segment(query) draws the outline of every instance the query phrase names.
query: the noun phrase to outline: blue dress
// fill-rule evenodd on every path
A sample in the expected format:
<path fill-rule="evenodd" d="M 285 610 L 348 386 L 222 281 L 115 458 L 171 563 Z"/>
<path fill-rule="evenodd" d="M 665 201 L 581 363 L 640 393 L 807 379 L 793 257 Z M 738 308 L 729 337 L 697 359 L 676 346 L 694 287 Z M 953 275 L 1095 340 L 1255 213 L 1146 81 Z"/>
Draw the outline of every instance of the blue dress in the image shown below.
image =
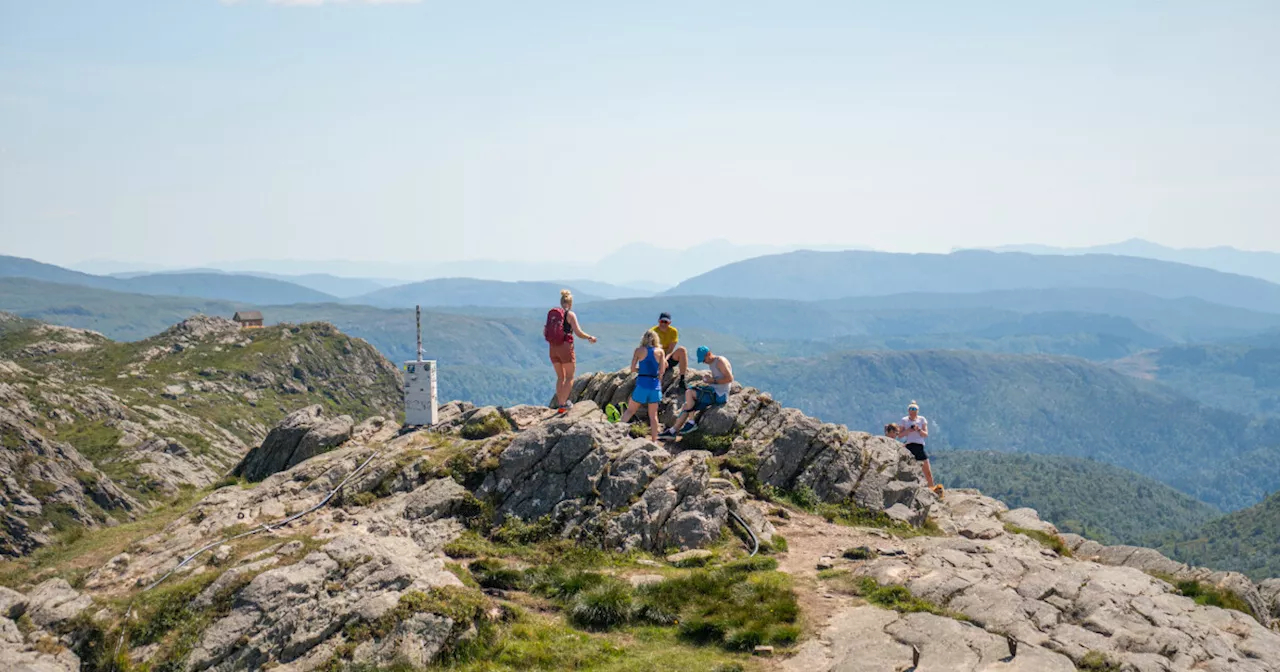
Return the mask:
<path fill-rule="evenodd" d="M 638 363 L 638 376 L 631 398 L 638 403 L 642 404 L 659 403 L 662 397 L 661 381 L 658 375 L 660 364 L 655 356 L 655 347 L 647 347 L 647 356 Z"/>

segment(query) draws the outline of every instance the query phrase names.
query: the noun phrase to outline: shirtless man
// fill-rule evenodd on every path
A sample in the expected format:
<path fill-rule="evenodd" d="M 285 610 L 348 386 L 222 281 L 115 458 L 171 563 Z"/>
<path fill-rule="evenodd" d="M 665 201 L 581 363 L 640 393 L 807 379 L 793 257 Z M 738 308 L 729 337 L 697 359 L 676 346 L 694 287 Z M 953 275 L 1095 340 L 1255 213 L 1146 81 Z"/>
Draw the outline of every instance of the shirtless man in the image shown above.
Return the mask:
<path fill-rule="evenodd" d="M 727 358 L 715 355 L 705 346 L 700 346 L 697 350 L 697 361 L 708 365 L 713 375 L 711 383 L 707 385 L 698 385 L 687 390 L 685 402 L 682 412 L 673 425 L 663 432 L 660 436 L 669 438 L 676 436 L 677 432 L 682 435 L 694 432 L 698 428 L 691 416 L 696 412 L 717 405 L 725 404 L 734 378 L 731 364 Z"/>

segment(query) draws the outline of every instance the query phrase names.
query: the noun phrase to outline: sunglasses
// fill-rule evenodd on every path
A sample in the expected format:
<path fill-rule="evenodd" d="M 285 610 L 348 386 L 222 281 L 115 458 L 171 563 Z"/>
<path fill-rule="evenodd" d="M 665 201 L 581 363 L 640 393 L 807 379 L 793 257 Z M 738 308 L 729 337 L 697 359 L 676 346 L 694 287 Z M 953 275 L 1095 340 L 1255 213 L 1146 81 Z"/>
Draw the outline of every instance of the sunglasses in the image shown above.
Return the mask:
<path fill-rule="evenodd" d="M 660 320 L 659 323 L 661 325 L 668 325 L 670 324 L 670 320 Z"/>

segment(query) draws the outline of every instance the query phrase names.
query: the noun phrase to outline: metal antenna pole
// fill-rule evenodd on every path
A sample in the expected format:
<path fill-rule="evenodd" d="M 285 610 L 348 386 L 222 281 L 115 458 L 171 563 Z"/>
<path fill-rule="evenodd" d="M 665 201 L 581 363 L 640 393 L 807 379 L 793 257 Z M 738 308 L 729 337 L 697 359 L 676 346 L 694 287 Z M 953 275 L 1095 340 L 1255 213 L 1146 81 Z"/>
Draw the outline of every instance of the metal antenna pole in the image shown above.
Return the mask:
<path fill-rule="evenodd" d="M 416 308 L 417 345 L 417 361 L 423 361 L 422 356 L 423 352 L 422 343 L 421 318 L 421 308 L 419 304 Z"/>

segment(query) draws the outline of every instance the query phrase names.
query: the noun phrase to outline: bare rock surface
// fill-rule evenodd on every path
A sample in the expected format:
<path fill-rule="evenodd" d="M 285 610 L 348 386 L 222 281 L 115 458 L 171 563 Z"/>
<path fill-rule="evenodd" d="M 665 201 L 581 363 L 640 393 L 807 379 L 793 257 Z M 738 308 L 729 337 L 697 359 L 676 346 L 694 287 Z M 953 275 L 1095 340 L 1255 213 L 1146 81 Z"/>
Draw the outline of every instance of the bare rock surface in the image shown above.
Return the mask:
<path fill-rule="evenodd" d="M 923 653 L 920 669 L 962 670 L 1049 669 L 1072 670 L 1089 656 L 1099 656 L 1131 670 L 1242 670 L 1257 672 L 1280 670 L 1280 634 L 1266 627 L 1266 618 L 1194 603 L 1165 581 L 1135 567 L 1060 556 L 1029 536 L 1002 530 L 984 539 L 955 535 L 902 539 L 903 552 L 844 564 L 856 576 L 869 576 L 882 585 L 904 585 L 913 595 L 967 618 L 967 624 L 942 616 L 895 613 L 853 603 L 832 613 L 818 640 L 806 643 L 785 670 L 897 670 L 910 663 L 910 645 L 918 646 Z M 972 491 L 951 491 L 933 511 L 941 527 L 955 530 L 996 529 L 979 521 L 1011 519 L 1003 504 Z M 830 539 L 792 537 L 792 546 L 812 546 L 815 555 L 863 540 L 843 534 Z M 1045 530 L 1032 509 L 1019 509 L 1013 518 L 1021 529 Z M 1005 634 L 1018 640 L 1018 657 L 1010 659 Z M 1122 548 L 1102 555 L 1133 556 L 1134 549 Z M 1164 567 L 1143 553 L 1143 566 Z"/>
<path fill-rule="evenodd" d="M 732 436 L 730 452 L 753 455 L 759 462 L 758 477 L 763 483 L 784 490 L 808 488 L 824 501 L 835 502 L 851 499 L 864 508 L 881 511 L 900 505 L 911 513 L 905 517 L 917 525 L 923 522 L 936 498 L 924 485 L 919 466 L 898 442 L 813 419 L 794 409 L 784 408 L 764 392 L 734 384 L 726 404 L 703 411 L 698 418 L 700 433 L 709 436 Z M 635 375 L 620 372 L 594 374 L 577 379 L 572 394 L 576 408 L 586 402 L 594 407 L 624 402 L 634 387 Z M 675 407 L 682 402 L 672 374 L 663 382 L 667 395 L 662 418 L 667 423 L 674 421 Z M 691 384 L 702 374 L 690 371 Z"/>
<path fill-rule="evenodd" d="M 291 413 L 268 433 L 261 445 L 251 450 L 232 472 L 236 475 L 242 476 L 251 481 L 260 481 L 268 476 L 296 465 L 309 458 L 337 447 L 351 437 L 354 424 L 351 416 L 328 417 L 321 406 L 317 404 L 300 409 Z"/>

